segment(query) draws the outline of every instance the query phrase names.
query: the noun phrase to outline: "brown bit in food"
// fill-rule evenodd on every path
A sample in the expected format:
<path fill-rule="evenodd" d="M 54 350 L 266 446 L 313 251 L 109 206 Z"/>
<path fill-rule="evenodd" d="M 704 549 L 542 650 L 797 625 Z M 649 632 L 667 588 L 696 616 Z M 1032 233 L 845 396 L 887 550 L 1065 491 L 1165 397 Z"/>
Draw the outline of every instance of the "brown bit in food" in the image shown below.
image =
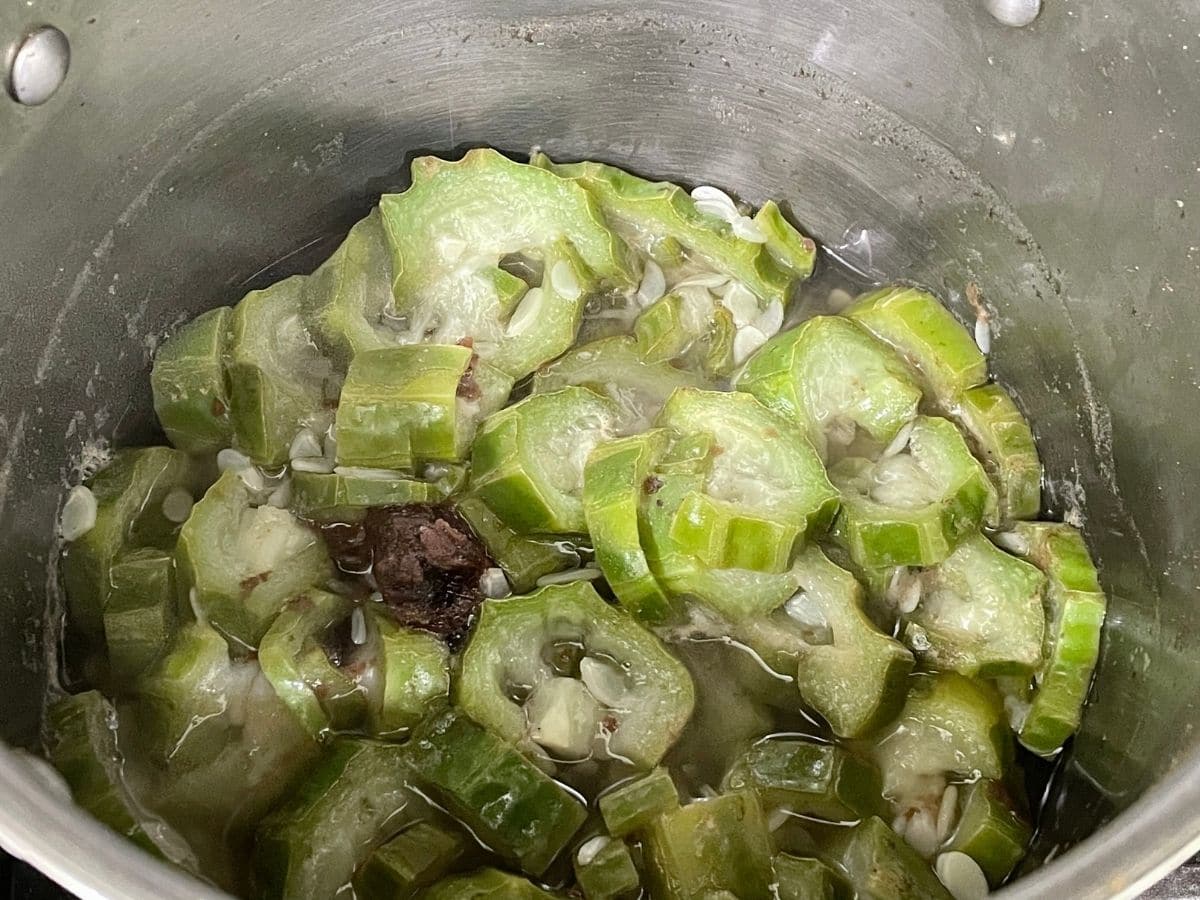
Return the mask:
<path fill-rule="evenodd" d="M 453 646 L 463 639 L 483 597 L 479 587 L 480 575 L 491 564 L 483 547 L 473 535 L 468 525 L 448 506 L 416 505 L 371 509 L 364 521 L 366 540 L 372 551 L 374 578 L 385 601 L 402 625 L 426 629 L 441 635 Z"/>
<path fill-rule="evenodd" d="M 655 475 L 651 475 L 646 478 L 643 483 L 643 489 L 644 493 L 651 495 L 658 492 L 662 487 L 664 483 L 662 479 Z"/>
<path fill-rule="evenodd" d="M 226 405 L 218 398 L 213 397 L 211 408 L 211 412 L 214 417 L 220 418 L 226 415 L 227 409 Z"/>
<path fill-rule="evenodd" d="M 456 396 L 468 401 L 475 401 L 480 399 L 482 395 L 482 390 L 476 379 L 476 371 L 479 360 L 478 354 L 473 353 L 466 369 L 461 376 L 457 387 Z M 465 337 L 457 343 L 468 348 L 473 347 L 473 338 Z"/>
<path fill-rule="evenodd" d="M 250 576 L 244 579 L 240 583 L 240 588 L 244 593 L 248 593 L 256 587 L 269 579 L 271 575 L 271 571 L 267 571 Z"/>

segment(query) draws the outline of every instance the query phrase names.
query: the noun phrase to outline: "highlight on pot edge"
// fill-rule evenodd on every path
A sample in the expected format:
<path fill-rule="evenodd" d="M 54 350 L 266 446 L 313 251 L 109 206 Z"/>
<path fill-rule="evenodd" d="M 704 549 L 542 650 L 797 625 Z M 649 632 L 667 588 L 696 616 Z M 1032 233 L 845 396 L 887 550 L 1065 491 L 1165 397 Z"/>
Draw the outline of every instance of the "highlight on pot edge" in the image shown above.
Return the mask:
<path fill-rule="evenodd" d="M 1031 838 L 1031 812 L 1018 762 L 1023 755 L 1055 756 L 1077 727 L 1098 650 L 1106 601 L 1079 531 L 1038 518 L 1042 470 L 1031 430 L 1009 394 L 988 379 L 986 321 L 973 337 L 934 296 L 914 286 L 886 285 L 785 330 L 794 288 L 812 272 L 817 249 L 769 202 L 752 215 L 716 188 L 653 183 L 600 163 L 514 162 L 488 149 L 455 162 L 417 158 L 409 190 L 385 196 L 323 265 L 191 320 L 160 347 L 151 376 L 156 412 L 171 446 L 122 449 L 65 500 L 61 521 L 69 615 L 63 679 L 74 691 L 51 702 L 45 746 L 80 806 L 149 851 L 241 896 L 272 898 L 683 898 L 980 897 L 1009 878 Z"/>

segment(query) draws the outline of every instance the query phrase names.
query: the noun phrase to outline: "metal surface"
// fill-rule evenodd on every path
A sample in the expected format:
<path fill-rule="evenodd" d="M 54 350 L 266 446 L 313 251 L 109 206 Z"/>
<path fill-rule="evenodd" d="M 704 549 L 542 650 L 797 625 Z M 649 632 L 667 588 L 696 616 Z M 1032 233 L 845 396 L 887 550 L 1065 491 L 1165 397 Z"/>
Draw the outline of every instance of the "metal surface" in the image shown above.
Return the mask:
<path fill-rule="evenodd" d="M 45 103 L 59 88 L 65 79 L 69 68 L 70 54 L 69 42 L 63 32 L 52 26 L 42 26 L 24 37 L 11 51 L 7 69 L 7 85 L 10 95 L 18 102 L 28 106 L 36 106 Z"/>
<path fill-rule="evenodd" d="M 403 184 L 407 155 L 487 143 L 518 153 L 538 143 L 553 156 L 602 158 L 662 177 L 723 185 L 751 202 L 782 195 L 801 224 L 863 268 L 929 283 L 961 308 L 964 282 L 977 280 L 994 312 L 993 367 L 1032 415 L 1047 462 L 1052 512 L 1081 513 L 1113 605 L 1092 707 L 1045 810 L 1038 857 L 1058 857 L 1005 892 L 1011 898 L 1128 896 L 1183 860 L 1200 840 L 1200 787 L 1195 690 L 1200 660 L 1190 652 L 1200 609 L 1200 446 L 1195 297 L 1200 284 L 1200 246 L 1193 211 L 1200 203 L 1200 114 L 1194 101 L 1200 56 L 1200 12 L 1190 0 L 1051 2 L 1028 28 L 1005 28 L 979 4 L 949 0 L 811 0 L 803 4 L 669 0 L 658 2 L 269 2 L 40 2 L 0 6 L 0 39 L 53 20 L 72 40 L 72 78 L 41 108 L 0 103 L 0 372 L 0 555 L 0 731 L 13 744 L 33 744 L 53 646 L 45 627 L 58 616 L 48 575 L 56 504 L 73 468 L 103 440 L 129 443 L 153 437 L 145 374 L 156 342 L 175 322 L 283 275 L 311 268 L 380 191 Z M 197 897 L 196 884 L 155 866 L 32 782 L 22 764 L 0 752 L 0 843 L 88 897 Z"/>

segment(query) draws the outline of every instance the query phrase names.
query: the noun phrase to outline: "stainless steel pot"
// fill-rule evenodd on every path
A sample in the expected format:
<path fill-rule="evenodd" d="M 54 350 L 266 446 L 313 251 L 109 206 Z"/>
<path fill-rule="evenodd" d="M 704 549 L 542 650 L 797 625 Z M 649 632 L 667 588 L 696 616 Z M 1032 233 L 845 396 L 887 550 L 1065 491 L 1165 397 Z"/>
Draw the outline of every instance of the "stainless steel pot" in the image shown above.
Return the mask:
<path fill-rule="evenodd" d="M 1200 61 L 1200 9 L 1193 0 L 1052 0 L 1030 27 L 1005 28 L 975 0 L 817 0 L 788 4 L 710 0 L 441 2 L 284 0 L 132 3 L 39 0 L 0 7 L 0 48 L 43 23 L 57 25 L 71 43 L 67 82 L 41 107 L 0 99 L 0 299 L 0 734 L 13 746 L 33 746 L 55 654 L 54 520 L 61 487 L 98 441 L 137 442 L 153 434 L 145 373 L 157 339 L 177 321 L 286 274 L 311 268 L 380 191 L 401 184 L 407 155 L 487 143 L 518 153 L 538 143 L 555 157 L 600 157 L 662 177 L 723 184 L 751 202 L 782 194 L 801 224 L 862 268 L 919 279 L 958 301 L 965 281 L 977 280 L 997 317 L 993 367 L 1031 413 L 1048 466 L 1050 511 L 1082 515 L 1113 603 L 1101 667 L 1084 727 L 1047 800 L 1036 855 L 1053 860 L 1005 891 L 1010 898 L 1131 896 L 1200 845 L 1200 770 L 1195 693 L 1200 657 L 1189 654 L 1200 593 L 1200 405 L 1195 300 L 1200 281 L 1200 110 L 1194 100 Z M 23 757 L 0 747 L 0 843 L 85 897 L 178 898 L 208 896 L 195 882 L 152 862 L 69 806 Z"/>

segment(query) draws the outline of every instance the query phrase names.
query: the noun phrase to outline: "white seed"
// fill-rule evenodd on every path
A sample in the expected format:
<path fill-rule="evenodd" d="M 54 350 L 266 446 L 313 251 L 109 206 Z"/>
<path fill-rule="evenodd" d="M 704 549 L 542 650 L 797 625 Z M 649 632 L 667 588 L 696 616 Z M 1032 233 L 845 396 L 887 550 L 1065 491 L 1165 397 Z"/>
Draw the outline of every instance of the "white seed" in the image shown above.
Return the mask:
<path fill-rule="evenodd" d="M 579 759 L 588 756 L 594 737 L 599 708 L 596 701 L 578 679 L 564 677 L 551 677 L 541 682 L 531 693 L 524 706 L 531 739 L 559 759 Z"/>
<path fill-rule="evenodd" d="M 897 606 L 901 614 L 908 615 L 916 610 L 920 602 L 922 594 L 922 583 L 919 577 L 910 575 L 899 597 Z"/>
<path fill-rule="evenodd" d="M 824 612 L 810 594 L 805 591 L 799 591 L 786 601 L 784 609 L 789 618 L 800 628 L 801 636 L 805 643 L 815 646 L 833 644 L 834 638 L 832 629 Z"/>
<path fill-rule="evenodd" d="M 333 473 L 341 476 L 360 480 L 381 481 L 395 481 L 404 480 L 406 476 L 395 470 L 364 467 L 342 466 L 334 466 Z"/>
<path fill-rule="evenodd" d="M 529 289 L 519 302 L 506 327 L 506 334 L 510 336 L 519 335 L 533 325 L 539 317 L 543 305 L 544 291 L 539 287 Z"/>
<path fill-rule="evenodd" d="M 661 298 L 666 293 L 666 279 L 662 268 L 652 259 L 646 258 L 644 265 L 642 279 L 637 291 L 636 298 L 639 306 L 645 308 Z"/>
<path fill-rule="evenodd" d="M 988 895 L 989 890 L 986 878 L 979 865 L 967 854 L 957 851 L 948 851 L 938 856 L 934 867 L 936 874 L 946 888 L 956 900 L 982 900 Z"/>
<path fill-rule="evenodd" d="M 736 208 L 736 205 L 731 197 L 724 191 L 716 187 L 709 185 L 699 185 L 690 192 L 692 199 L 697 201 L 706 200 L 724 203 L 731 207 Z"/>
<path fill-rule="evenodd" d="M 730 224 L 742 217 L 732 203 L 728 206 L 718 201 L 706 200 L 695 201 L 695 209 L 699 212 L 722 220 Z"/>
<path fill-rule="evenodd" d="M 940 844 L 945 842 L 955 825 L 958 813 L 958 788 L 954 785 L 949 785 L 944 792 L 940 803 L 937 820 L 937 833 Z"/>
<path fill-rule="evenodd" d="M 250 459 L 239 451 L 232 448 L 225 448 L 218 452 L 216 459 L 218 470 L 222 472 L 229 471 L 239 471 L 248 467 L 252 464 Z"/>
<path fill-rule="evenodd" d="M 195 501 L 191 493 L 182 487 L 171 490 L 163 499 L 161 509 L 164 517 L 169 521 L 175 523 L 182 523 L 187 520 Z"/>
<path fill-rule="evenodd" d="M 599 702 L 609 707 L 615 707 L 622 703 L 628 693 L 623 674 L 610 664 L 586 655 L 580 662 L 580 671 L 581 679 L 588 690 Z"/>
<path fill-rule="evenodd" d="M 848 447 L 855 439 L 857 435 L 857 425 L 852 418 L 841 416 L 835 416 L 826 424 L 826 437 L 829 443 L 842 447 Z"/>
<path fill-rule="evenodd" d="M 937 851 L 939 844 L 935 818 L 929 810 L 922 808 L 917 810 L 910 816 L 904 837 L 910 845 L 925 858 L 929 858 Z"/>
<path fill-rule="evenodd" d="M 895 817 L 891 825 L 892 830 L 901 837 L 904 837 L 906 833 L 908 825 L 908 817 L 902 814 Z"/>
<path fill-rule="evenodd" d="M 488 598 L 497 599 L 509 596 L 512 591 L 503 569 L 494 567 L 485 570 L 480 577 L 479 584 L 480 591 Z"/>
<path fill-rule="evenodd" d="M 1031 707 L 1030 703 L 1015 694 L 1005 693 L 1003 702 L 1010 726 L 1014 732 L 1018 733 L 1022 730 Z"/>
<path fill-rule="evenodd" d="M 296 435 L 290 445 L 288 453 L 289 459 L 294 460 L 304 458 L 318 458 L 324 455 L 320 439 L 308 428 L 302 428 Z"/>
<path fill-rule="evenodd" d="M 277 488 L 270 494 L 267 500 L 267 505 L 281 509 L 285 509 L 290 505 L 292 496 L 292 486 L 290 478 L 284 478 Z"/>
<path fill-rule="evenodd" d="M 351 615 L 350 626 L 350 635 L 352 643 L 360 646 L 366 643 L 367 637 L 367 625 L 365 615 L 361 607 L 355 607 Z"/>
<path fill-rule="evenodd" d="M 98 506 L 95 496 L 89 488 L 83 485 L 78 485 L 71 488 L 64 503 L 60 519 L 60 532 L 64 540 L 73 541 L 83 536 L 93 528 L 96 521 Z"/>
<path fill-rule="evenodd" d="M 889 457 L 897 455 L 907 448 L 915 426 L 915 420 L 914 420 L 901 427 L 892 440 L 883 451 L 882 457 Z"/>
<path fill-rule="evenodd" d="M 250 491 L 257 493 L 265 491 L 267 487 L 267 479 L 261 470 L 256 466 L 251 465 L 236 471 L 239 477 Z"/>
<path fill-rule="evenodd" d="M 841 288 L 834 288 L 828 295 L 826 302 L 827 307 L 830 312 L 837 313 L 848 307 L 854 300 L 854 296 L 849 292 Z"/>
<path fill-rule="evenodd" d="M 976 319 L 974 331 L 975 340 L 980 351 L 986 355 L 990 352 L 991 346 L 991 330 L 989 320 L 985 317 L 981 316 Z"/>
<path fill-rule="evenodd" d="M 589 865 L 604 848 L 609 844 L 611 839 L 606 835 L 597 835 L 583 843 L 579 848 L 577 854 L 577 860 L 580 865 L 585 866 Z"/>
<path fill-rule="evenodd" d="M 738 215 L 731 223 L 733 234 L 739 238 L 754 243 L 765 244 L 769 238 L 766 233 L 758 223 L 748 216 Z"/>
<path fill-rule="evenodd" d="M 730 282 L 729 276 L 718 273 L 700 273 L 684 278 L 674 285 L 673 290 L 689 287 L 702 287 L 715 292 L 724 287 Z"/>
<path fill-rule="evenodd" d="M 582 288 L 571 265 L 565 260 L 558 260 L 552 267 L 550 273 L 550 286 L 555 293 L 566 300 L 573 301 L 578 299 L 582 294 Z"/>
<path fill-rule="evenodd" d="M 782 303 L 777 300 L 773 300 L 768 305 L 754 325 L 770 338 L 779 332 L 782 327 L 784 319 L 784 309 Z"/>
<path fill-rule="evenodd" d="M 300 458 L 292 460 L 292 471 L 315 474 L 332 474 L 335 468 L 333 461 L 323 456 L 316 458 Z"/>
<path fill-rule="evenodd" d="M 755 323 L 762 315 L 757 297 L 749 289 L 739 282 L 729 282 L 727 289 L 723 293 L 721 303 L 731 314 L 735 325 L 741 327 Z"/>
<path fill-rule="evenodd" d="M 1018 556 L 1027 556 L 1030 551 L 1029 543 L 1025 537 L 1016 532 L 998 532 L 993 537 L 993 541 L 1000 547 L 1005 550 Z"/>
<path fill-rule="evenodd" d="M 599 568 L 584 567 L 545 575 L 537 579 L 536 586 L 541 587 L 552 585 L 565 584 L 574 582 L 601 578 L 603 574 Z"/>
<path fill-rule="evenodd" d="M 767 336 L 756 327 L 749 325 L 738 329 L 733 344 L 733 354 L 735 364 L 739 365 L 764 344 L 767 340 Z"/>
<path fill-rule="evenodd" d="M 1040 13 L 1041 7 L 1041 0 L 984 0 L 984 6 L 997 21 L 1004 25 L 1012 27 L 1023 27 L 1032 23 Z"/>

